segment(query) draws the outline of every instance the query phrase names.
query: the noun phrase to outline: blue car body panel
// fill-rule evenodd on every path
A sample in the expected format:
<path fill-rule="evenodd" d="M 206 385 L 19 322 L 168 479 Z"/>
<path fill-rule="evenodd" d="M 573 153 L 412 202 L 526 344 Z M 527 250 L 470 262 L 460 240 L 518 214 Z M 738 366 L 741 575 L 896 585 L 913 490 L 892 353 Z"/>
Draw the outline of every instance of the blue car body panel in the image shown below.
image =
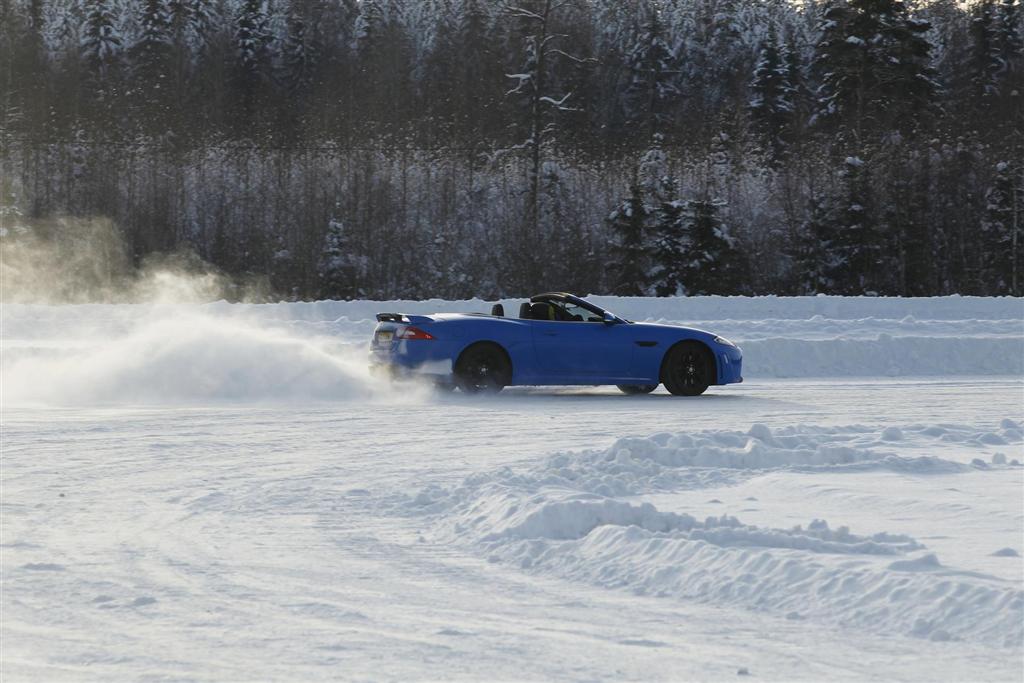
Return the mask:
<path fill-rule="evenodd" d="M 381 314 L 370 349 L 371 365 L 399 372 L 427 375 L 443 381 L 450 379 L 460 354 L 473 344 L 486 341 L 500 346 L 508 355 L 512 368 L 512 385 L 543 385 L 660 384 L 662 360 L 670 348 L 679 342 L 693 340 L 705 344 L 715 358 L 717 385 L 742 382 L 742 355 L 739 348 L 708 332 L 682 326 L 630 322 L 617 318 L 610 322 L 537 320 L 478 314 L 445 314 L 419 315 Z M 403 330 L 411 327 L 430 335 L 431 339 L 400 339 Z"/>

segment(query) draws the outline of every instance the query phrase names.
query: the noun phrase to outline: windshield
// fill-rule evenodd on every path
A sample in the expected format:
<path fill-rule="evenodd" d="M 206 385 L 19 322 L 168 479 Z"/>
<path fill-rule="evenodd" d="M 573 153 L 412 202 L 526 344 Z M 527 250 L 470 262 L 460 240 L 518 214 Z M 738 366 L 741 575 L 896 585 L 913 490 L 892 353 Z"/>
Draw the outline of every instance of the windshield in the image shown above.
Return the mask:
<path fill-rule="evenodd" d="M 599 313 L 571 302 L 566 301 L 564 302 L 551 302 L 564 311 L 564 320 L 578 322 L 603 322 L 603 316 Z"/>

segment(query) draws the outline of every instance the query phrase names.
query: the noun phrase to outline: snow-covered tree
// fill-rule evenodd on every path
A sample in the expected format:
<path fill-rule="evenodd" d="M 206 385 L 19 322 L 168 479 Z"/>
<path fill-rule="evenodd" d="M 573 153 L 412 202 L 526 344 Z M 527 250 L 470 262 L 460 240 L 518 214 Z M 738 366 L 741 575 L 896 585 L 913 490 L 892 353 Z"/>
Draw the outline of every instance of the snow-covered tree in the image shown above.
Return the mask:
<path fill-rule="evenodd" d="M 787 140 L 790 136 L 795 114 L 796 85 L 791 81 L 794 70 L 799 67 L 788 62 L 780 47 L 775 31 L 773 26 L 762 46 L 759 58 L 756 64 L 750 88 L 752 95 L 748 106 L 752 119 L 766 141 L 771 152 L 773 161 L 782 160 Z"/>
<path fill-rule="evenodd" d="M 244 0 L 239 9 L 236 20 L 235 33 L 235 43 L 238 69 L 241 73 L 254 79 L 262 78 L 265 74 L 269 59 L 269 47 L 273 38 L 268 26 L 269 19 L 266 11 L 265 0 Z"/>
<path fill-rule="evenodd" d="M 1024 29 L 1022 25 L 1019 0 L 1002 0 L 999 9 L 999 21 L 998 42 L 1003 60 L 1006 64 L 1008 69 L 1016 78 L 1020 78 L 1020 72 L 1024 65 Z M 1019 86 L 1020 82 L 1015 80 L 1014 83 Z"/>
<path fill-rule="evenodd" d="M 649 273 L 646 229 L 649 217 L 639 182 L 635 181 L 631 184 L 629 196 L 620 203 L 608 217 L 607 222 L 613 237 L 611 248 L 610 278 L 611 282 L 610 291 L 616 294 L 626 296 L 640 296 L 646 294 Z"/>
<path fill-rule="evenodd" d="M 686 203 L 677 199 L 671 199 L 660 203 L 657 212 L 657 220 L 650 238 L 650 252 L 652 263 L 650 285 L 657 296 L 671 296 L 685 293 L 684 284 L 688 278 L 690 261 L 686 260 L 690 245 L 687 218 Z"/>
<path fill-rule="evenodd" d="M 794 288 L 797 294 L 807 295 L 833 292 L 836 287 L 832 277 L 837 271 L 837 254 L 832 249 L 839 223 L 837 206 L 831 196 L 815 196 L 809 202 L 809 214 L 807 219 L 801 226 L 787 250 L 792 266 Z"/>
<path fill-rule="evenodd" d="M 308 91 L 314 79 L 316 70 L 321 56 L 322 47 L 318 42 L 315 27 L 310 27 L 310 18 L 307 13 L 306 3 L 299 0 L 291 5 L 287 20 L 287 32 L 283 46 L 280 70 L 280 79 L 284 87 L 293 93 Z"/>
<path fill-rule="evenodd" d="M 165 99 L 169 90 L 172 42 L 170 17 L 164 0 L 145 0 L 140 9 L 139 22 L 140 32 L 132 48 L 133 67 L 138 85 L 147 99 Z"/>
<path fill-rule="evenodd" d="M 658 131 L 663 124 L 670 122 L 673 115 L 673 106 L 680 96 L 679 86 L 680 72 L 665 35 L 665 28 L 659 15 L 660 9 L 650 0 L 643 0 L 638 7 L 640 27 L 637 37 L 626 57 L 626 66 L 629 70 L 630 80 L 625 92 L 626 121 L 639 124 L 648 135 Z"/>
<path fill-rule="evenodd" d="M 525 218 L 521 231 L 527 244 L 537 239 L 540 231 L 541 170 L 545 151 L 554 137 L 555 126 L 559 114 L 576 110 L 571 101 L 573 93 L 554 89 L 551 71 L 561 62 L 568 61 L 580 62 L 582 58 L 568 53 L 558 45 L 564 35 L 554 31 L 559 12 L 569 3 L 552 0 L 525 0 L 507 7 L 506 14 L 518 23 L 517 37 L 521 40 L 522 56 L 517 60 L 518 68 L 507 76 L 515 84 L 506 94 L 517 104 L 519 128 L 527 135 L 520 146 L 528 152 Z M 528 279 L 536 278 L 536 273 L 526 273 Z M 533 261 L 528 264 L 529 269 L 536 269 Z"/>
<path fill-rule="evenodd" d="M 869 130 L 883 131 L 896 130 L 912 131 L 921 125 L 921 115 L 929 111 L 933 105 L 937 89 L 931 58 L 932 47 L 928 39 L 929 23 L 912 15 L 902 0 L 827 0 L 822 16 L 821 37 L 816 49 L 814 66 L 820 75 L 818 118 L 823 121 L 835 121 L 851 132 L 858 141 Z"/>
<path fill-rule="evenodd" d="M 117 25 L 112 4 L 109 0 L 84 0 L 85 17 L 80 40 L 80 53 L 82 58 L 92 71 L 102 76 L 106 74 L 111 66 L 120 58 L 124 42 Z"/>
<path fill-rule="evenodd" d="M 985 196 L 985 212 L 981 222 L 982 262 L 979 271 L 979 278 L 982 292 L 991 295 L 1021 295 L 1023 274 L 1020 269 L 1024 263 L 1024 165 L 1001 161 L 996 164 L 994 178 Z"/>
<path fill-rule="evenodd" d="M 874 215 L 872 190 L 865 162 L 857 157 L 847 157 L 839 174 L 841 188 L 835 199 L 835 208 L 832 216 L 834 223 L 826 228 L 830 237 L 825 278 L 832 284 L 834 294 L 861 295 L 868 293 L 888 294 L 893 264 L 892 250 L 888 234 L 884 234 Z"/>
<path fill-rule="evenodd" d="M 561 165 L 553 161 L 545 161 L 542 168 L 540 188 L 541 192 L 539 207 L 539 225 L 542 236 L 541 243 L 547 245 L 548 263 L 543 281 L 535 284 L 542 289 L 565 289 L 572 291 L 585 286 L 586 273 L 594 257 L 578 200 L 573 195 L 566 172 Z"/>
<path fill-rule="evenodd" d="M 733 238 L 721 219 L 720 211 L 724 203 L 707 197 L 686 201 L 682 218 L 687 240 L 684 258 L 683 285 L 688 295 L 717 294 L 741 294 L 742 282 L 745 265 Z"/>
<path fill-rule="evenodd" d="M 1001 54 L 998 33 L 998 20 L 995 0 L 982 0 L 972 7 L 970 72 L 975 91 L 974 95 L 983 101 L 999 94 L 1000 77 L 1007 66 Z"/>
<path fill-rule="evenodd" d="M 368 62 L 376 58 L 379 51 L 385 49 L 382 44 L 387 27 L 388 19 L 384 8 L 380 0 L 364 0 L 360 3 L 358 17 L 355 23 L 355 47 L 360 60 Z"/>
<path fill-rule="evenodd" d="M 271 74 L 271 56 L 270 49 L 273 38 L 269 26 L 269 19 L 266 9 L 265 0 L 244 0 L 239 7 L 235 20 L 233 41 L 235 53 L 234 66 L 234 81 L 237 97 L 238 113 L 233 122 L 240 132 L 249 133 L 248 127 L 258 108 L 258 103 Z"/>
<path fill-rule="evenodd" d="M 362 296 L 364 291 L 362 283 L 365 260 L 356 250 L 357 246 L 343 222 L 333 217 L 329 222 L 318 261 L 319 296 L 326 299 L 341 299 L 348 300 Z"/>

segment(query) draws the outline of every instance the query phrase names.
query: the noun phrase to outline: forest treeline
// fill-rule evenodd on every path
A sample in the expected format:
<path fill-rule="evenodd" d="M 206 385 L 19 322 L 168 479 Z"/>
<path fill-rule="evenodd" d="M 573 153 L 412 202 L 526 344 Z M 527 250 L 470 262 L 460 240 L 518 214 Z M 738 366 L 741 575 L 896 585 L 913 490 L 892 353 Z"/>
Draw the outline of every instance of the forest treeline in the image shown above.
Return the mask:
<path fill-rule="evenodd" d="M 284 298 L 514 297 L 546 289 L 619 294 L 733 293 L 927 295 L 1024 293 L 1024 59 L 1020 0 L 903 2 L 896 0 L 194 0 L 0 0 L 0 77 L 2 101 L 0 206 L 6 247 L 28 238 L 74 245 L 79 218 L 111 220 L 135 264 L 156 253 L 191 252 L 235 278 L 260 278 Z"/>

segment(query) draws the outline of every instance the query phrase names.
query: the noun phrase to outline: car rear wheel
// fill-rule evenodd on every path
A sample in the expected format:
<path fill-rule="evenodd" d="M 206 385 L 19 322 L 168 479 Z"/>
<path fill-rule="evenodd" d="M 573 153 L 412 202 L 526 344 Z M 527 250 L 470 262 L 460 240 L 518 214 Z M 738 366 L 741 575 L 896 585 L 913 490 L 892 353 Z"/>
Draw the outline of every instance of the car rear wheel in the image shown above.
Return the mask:
<path fill-rule="evenodd" d="M 654 391 L 658 385 L 617 385 L 618 389 L 625 394 L 630 395 L 648 394 Z"/>
<path fill-rule="evenodd" d="M 477 344 L 465 350 L 460 356 L 455 367 L 455 382 L 461 391 L 468 394 L 500 392 L 511 380 L 511 366 L 503 351 L 493 344 Z"/>
<path fill-rule="evenodd" d="M 702 395 L 715 380 L 715 369 L 714 360 L 706 346 L 697 342 L 683 342 L 671 348 L 666 356 L 662 368 L 662 380 L 667 390 L 674 395 L 693 396 Z"/>

